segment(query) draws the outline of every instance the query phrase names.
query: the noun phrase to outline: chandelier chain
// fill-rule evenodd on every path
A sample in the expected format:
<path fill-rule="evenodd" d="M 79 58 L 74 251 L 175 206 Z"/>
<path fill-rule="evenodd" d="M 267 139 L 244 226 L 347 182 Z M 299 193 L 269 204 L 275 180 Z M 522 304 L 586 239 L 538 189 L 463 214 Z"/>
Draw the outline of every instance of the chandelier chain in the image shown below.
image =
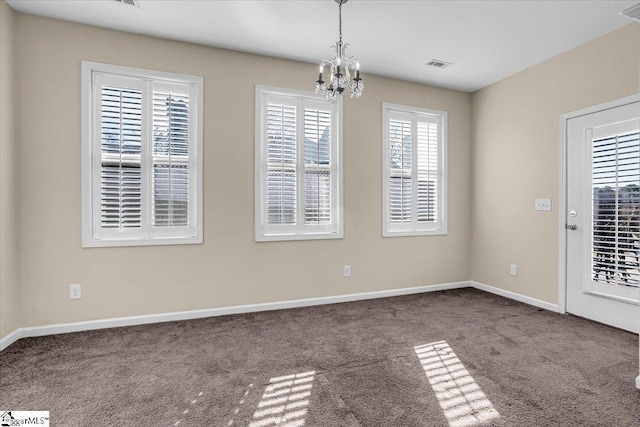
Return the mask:
<path fill-rule="evenodd" d="M 343 2 L 341 0 L 339 3 L 339 41 L 341 45 L 342 43 L 342 18 L 341 11 Z"/>

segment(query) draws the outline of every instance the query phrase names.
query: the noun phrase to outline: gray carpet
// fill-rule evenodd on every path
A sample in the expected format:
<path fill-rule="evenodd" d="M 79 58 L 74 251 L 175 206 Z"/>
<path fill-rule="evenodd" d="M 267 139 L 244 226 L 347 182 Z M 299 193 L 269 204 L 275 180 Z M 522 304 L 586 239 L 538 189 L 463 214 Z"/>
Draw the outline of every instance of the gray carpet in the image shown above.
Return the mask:
<path fill-rule="evenodd" d="M 341 304 L 23 339 L 0 353 L 0 408 L 18 410 L 49 410 L 53 426 L 323 426 L 448 426 L 483 425 L 506 426 L 640 426 L 640 392 L 632 383 L 638 371 L 638 336 L 572 316 L 563 316 L 471 289 L 442 292 Z"/>

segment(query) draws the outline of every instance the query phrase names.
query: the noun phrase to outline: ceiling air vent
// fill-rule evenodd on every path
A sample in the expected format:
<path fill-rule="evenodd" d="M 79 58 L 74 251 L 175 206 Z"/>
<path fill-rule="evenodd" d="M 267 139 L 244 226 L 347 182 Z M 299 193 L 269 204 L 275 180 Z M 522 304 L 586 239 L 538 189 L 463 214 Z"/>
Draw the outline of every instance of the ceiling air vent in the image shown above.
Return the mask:
<path fill-rule="evenodd" d="M 440 60 L 434 59 L 433 59 L 429 61 L 424 65 L 431 66 L 437 68 L 443 69 L 453 65 L 452 63 Z"/>
<path fill-rule="evenodd" d="M 640 3 L 627 9 L 621 12 L 621 16 L 622 15 L 635 20 L 640 21 Z"/>
<path fill-rule="evenodd" d="M 115 2 L 123 4 L 128 6 L 137 7 L 139 8 L 138 1 L 136 0 L 114 0 Z"/>

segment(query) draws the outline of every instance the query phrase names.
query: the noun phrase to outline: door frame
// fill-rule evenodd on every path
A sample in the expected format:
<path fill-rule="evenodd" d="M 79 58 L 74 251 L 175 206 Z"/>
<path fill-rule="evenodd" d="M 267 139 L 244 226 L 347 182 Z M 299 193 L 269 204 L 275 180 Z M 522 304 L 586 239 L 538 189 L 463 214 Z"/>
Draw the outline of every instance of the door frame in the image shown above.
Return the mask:
<path fill-rule="evenodd" d="M 566 314 L 567 302 L 567 231 L 565 227 L 567 215 L 567 162 L 568 158 L 567 151 L 568 145 L 567 136 L 567 129 L 568 121 L 572 119 L 590 114 L 635 103 L 640 101 L 640 93 L 639 93 L 600 104 L 560 115 L 560 181 L 558 222 L 559 238 L 558 290 L 558 312 L 562 314 Z"/>

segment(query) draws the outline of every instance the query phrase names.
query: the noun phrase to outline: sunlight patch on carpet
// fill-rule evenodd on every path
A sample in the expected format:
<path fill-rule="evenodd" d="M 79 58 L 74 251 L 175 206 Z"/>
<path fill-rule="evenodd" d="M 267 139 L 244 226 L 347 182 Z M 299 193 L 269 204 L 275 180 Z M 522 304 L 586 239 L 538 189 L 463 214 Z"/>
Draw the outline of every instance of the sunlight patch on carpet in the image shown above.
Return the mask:
<path fill-rule="evenodd" d="M 194 405 L 198 403 L 198 399 L 203 398 L 204 392 L 201 391 L 197 396 L 197 397 L 193 399 L 190 401 L 190 405 Z M 178 419 L 173 425 L 175 427 L 179 426 L 183 419 Z M 186 416 L 189 412 L 189 407 L 182 412 L 182 415 Z"/>
<path fill-rule="evenodd" d="M 499 417 L 499 413 L 485 395 L 445 340 L 414 347 L 416 353 L 447 420 L 450 427 L 461 427 L 481 425 Z"/>
<path fill-rule="evenodd" d="M 248 427 L 267 427 L 271 426 L 298 427 L 304 426 L 309 404 L 309 399 L 315 376 L 315 371 L 303 372 L 305 373 L 294 374 L 271 378 L 253 415 L 253 420 Z"/>
<path fill-rule="evenodd" d="M 240 411 L 241 407 L 245 402 L 245 401 L 254 385 L 252 382 L 247 388 L 244 393 L 238 405 L 233 412 L 234 416 L 234 417 L 238 415 Z M 231 418 L 229 422 L 228 421 L 227 426 L 233 426 L 234 424 L 234 418 Z"/>

